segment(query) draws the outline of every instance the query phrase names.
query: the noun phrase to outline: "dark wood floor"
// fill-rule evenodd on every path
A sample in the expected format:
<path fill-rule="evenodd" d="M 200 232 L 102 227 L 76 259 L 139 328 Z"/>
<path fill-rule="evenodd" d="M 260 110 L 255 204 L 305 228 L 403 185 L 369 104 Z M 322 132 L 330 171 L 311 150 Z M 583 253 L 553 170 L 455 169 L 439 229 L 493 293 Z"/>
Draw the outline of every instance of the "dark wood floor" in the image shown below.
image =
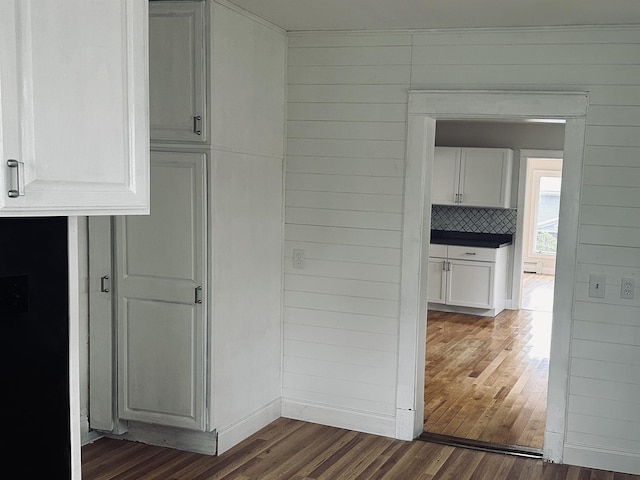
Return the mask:
<path fill-rule="evenodd" d="M 435 444 L 418 440 L 407 442 L 330 427 L 281 418 L 218 457 L 197 454 L 121 440 L 103 438 L 82 448 L 82 480 L 213 480 L 217 479 L 240 480 L 439 480 L 444 479 L 471 480 L 639 480 L 640 476 L 636 476 L 569 466 L 546 464 L 541 460 L 524 458 Z"/>
<path fill-rule="evenodd" d="M 427 324 L 427 360 L 425 368 L 425 413 L 424 428 L 426 432 L 501 445 L 512 445 L 535 449 L 542 449 L 545 424 L 548 368 L 551 326 L 551 310 L 553 290 L 553 276 L 537 276 L 524 278 L 530 288 L 524 290 L 528 304 L 538 306 L 533 310 L 505 310 L 495 318 L 430 311 Z"/>

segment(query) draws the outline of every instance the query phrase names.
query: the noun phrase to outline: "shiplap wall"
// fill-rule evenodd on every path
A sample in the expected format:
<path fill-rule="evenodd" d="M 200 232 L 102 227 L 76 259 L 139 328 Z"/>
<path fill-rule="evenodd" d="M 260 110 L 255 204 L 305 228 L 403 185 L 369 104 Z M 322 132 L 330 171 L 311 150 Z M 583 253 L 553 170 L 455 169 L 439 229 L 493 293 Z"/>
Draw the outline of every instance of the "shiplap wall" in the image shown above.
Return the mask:
<path fill-rule="evenodd" d="M 285 413 L 296 416 L 296 406 L 315 407 L 314 413 L 320 416 L 325 408 L 350 412 L 353 421 L 347 426 L 392 435 L 394 431 L 402 218 L 407 106 L 410 77 L 411 35 L 329 36 L 290 36 L 289 41 L 288 76 L 288 129 L 285 210 L 285 267 L 283 392 Z M 303 269 L 293 268 L 292 249 L 304 249 L 305 264 Z M 375 418 L 379 428 L 369 427 L 367 418 Z"/>
<path fill-rule="evenodd" d="M 386 433 L 385 417 L 393 416 L 396 381 L 403 171 L 407 90 L 412 89 L 481 89 L 559 91 L 589 91 L 578 254 L 578 274 L 575 280 L 571 357 L 565 462 L 640 473 L 640 284 L 637 280 L 635 300 L 620 300 L 621 276 L 640 278 L 640 27 L 635 27 L 425 31 L 398 33 L 302 33 L 289 35 L 287 165 L 286 170 L 284 367 L 283 390 L 285 415 L 321 419 L 324 411 L 333 411 L 332 422 L 351 427 L 358 417 L 369 416 L 368 430 Z M 589 272 L 607 274 L 606 298 L 595 299 L 587 297 Z M 292 268 L 292 249 L 304 249 L 307 260 L 303 269 Z"/>

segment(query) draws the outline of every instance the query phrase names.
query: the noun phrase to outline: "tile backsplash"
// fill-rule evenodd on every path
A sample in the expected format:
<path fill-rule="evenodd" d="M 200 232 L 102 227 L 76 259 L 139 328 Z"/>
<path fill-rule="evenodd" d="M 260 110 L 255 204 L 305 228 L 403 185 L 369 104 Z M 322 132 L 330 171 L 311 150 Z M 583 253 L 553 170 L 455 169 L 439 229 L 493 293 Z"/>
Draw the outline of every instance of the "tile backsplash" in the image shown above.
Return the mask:
<path fill-rule="evenodd" d="M 445 230 L 467 232 L 486 233 L 509 234 L 515 234 L 517 209 L 500 209 L 467 207 L 436 205 L 432 205 L 432 214 L 431 229 L 436 230 Z"/>

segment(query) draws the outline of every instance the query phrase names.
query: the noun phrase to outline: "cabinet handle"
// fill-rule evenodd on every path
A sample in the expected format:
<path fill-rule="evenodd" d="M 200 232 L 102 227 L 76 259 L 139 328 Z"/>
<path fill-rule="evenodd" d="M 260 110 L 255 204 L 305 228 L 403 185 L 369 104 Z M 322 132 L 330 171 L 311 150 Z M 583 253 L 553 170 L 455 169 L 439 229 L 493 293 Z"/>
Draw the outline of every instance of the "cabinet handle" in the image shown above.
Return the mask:
<path fill-rule="evenodd" d="M 446 262 L 447 266 L 446 271 L 450 271 L 451 269 L 451 262 L 448 261 Z"/>
<path fill-rule="evenodd" d="M 476 252 L 465 252 L 465 255 L 474 256 L 476 255 Z"/>
<path fill-rule="evenodd" d="M 454 198 L 454 203 L 458 203 L 458 194 L 456 193 L 453 194 Z"/>
<path fill-rule="evenodd" d="M 463 195 L 464 194 L 460 193 L 458 195 L 458 203 L 462 204 L 463 202 Z"/>
<path fill-rule="evenodd" d="M 11 169 L 15 169 L 15 183 L 13 183 L 16 189 L 8 189 L 8 198 L 16 198 L 20 196 L 24 196 L 24 163 L 10 158 L 7 162 L 7 166 Z"/>
<path fill-rule="evenodd" d="M 109 283 L 110 277 L 107 275 L 101 277 L 100 282 L 101 287 L 100 291 L 105 293 L 109 293 L 110 289 L 110 281 Z"/>
<path fill-rule="evenodd" d="M 202 120 L 201 116 L 194 116 L 193 119 L 193 130 L 196 135 L 200 135 L 202 134 L 201 129 L 201 120 Z"/>
<path fill-rule="evenodd" d="M 447 271 L 447 261 L 443 261 L 442 271 L 443 269 L 443 271 Z"/>
<path fill-rule="evenodd" d="M 195 294 L 194 303 L 198 304 L 202 304 L 202 286 L 197 286 L 195 289 Z"/>

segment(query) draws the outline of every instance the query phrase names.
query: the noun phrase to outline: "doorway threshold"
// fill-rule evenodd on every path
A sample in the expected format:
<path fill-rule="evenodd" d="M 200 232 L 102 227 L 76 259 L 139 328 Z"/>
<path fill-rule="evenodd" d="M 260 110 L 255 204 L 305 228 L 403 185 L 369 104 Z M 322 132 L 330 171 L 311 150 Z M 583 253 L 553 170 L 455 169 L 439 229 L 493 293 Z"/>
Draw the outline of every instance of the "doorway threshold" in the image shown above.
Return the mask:
<path fill-rule="evenodd" d="M 432 433 L 425 431 L 417 438 L 420 440 L 433 443 L 470 449 L 493 453 L 498 453 L 528 458 L 540 459 L 543 455 L 542 450 L 523 446 L 507 445 L 498 444 L 476 440 L 468 439 Z"/>

